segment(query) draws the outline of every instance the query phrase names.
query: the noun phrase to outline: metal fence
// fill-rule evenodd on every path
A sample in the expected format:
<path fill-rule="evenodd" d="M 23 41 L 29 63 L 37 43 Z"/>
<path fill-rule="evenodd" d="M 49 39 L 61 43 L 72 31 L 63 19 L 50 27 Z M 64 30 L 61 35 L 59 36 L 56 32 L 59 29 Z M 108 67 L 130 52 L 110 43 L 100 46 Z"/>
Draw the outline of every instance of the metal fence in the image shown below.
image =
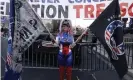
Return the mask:
<path fill-rule="evenodd" d="M 86 42 L 90 40 L 84 40 L 88 38 L 83 38 L 85 39 L 81 41 L 83 42 L 78 43 L 77 46 L 76 45 L 72 51 L 73 53 L 73 69 L 89 70 L 93 70 L 97 71 L 102 70 L 112 70 L 114 69 L 111 63 L 110 62 L 109 57 L 107 53 L 103 47 L 99 42 L 97 43 Z M 34 42 L 29 48 L 23 55 L 23 66 L 27 68 L 58 68 L 58 66 L 57 57 L 59 48 L 57 47 L 49 47 L 41 46 L 41 41 L 37 42 Z M 129 68 L 133 68 L 133 57 L 132 59 L 133 53 L 133 38 L 124 38 L 125 46 L 125 51 Z M 90 39 L 89 37 L 88 39 Z"/>
<path fill-rule="evenodd" d="M 125 48 L 125 52 L 128 66 L 129 69 L 133 69 L 133 37 L 126 37 L 124 38 Z"/>

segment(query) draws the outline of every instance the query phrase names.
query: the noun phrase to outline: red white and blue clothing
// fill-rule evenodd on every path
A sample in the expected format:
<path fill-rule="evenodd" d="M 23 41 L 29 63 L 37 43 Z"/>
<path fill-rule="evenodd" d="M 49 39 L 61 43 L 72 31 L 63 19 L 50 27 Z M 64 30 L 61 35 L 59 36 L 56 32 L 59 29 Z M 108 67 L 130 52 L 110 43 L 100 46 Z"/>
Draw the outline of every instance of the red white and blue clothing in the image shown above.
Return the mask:
<path fill-rule="evenodd" d="M 64 32 L 65 33 L 58 34 L 56 38 L 56 42 L 58 43 L 60 48 L 58 56 L 58 61 L 59 65 L 64 66 L 72 66 L 72 52 L 70 48 L 70 45 L 74 43 L 74 39 L 72 35 L 68 33 Z"/>

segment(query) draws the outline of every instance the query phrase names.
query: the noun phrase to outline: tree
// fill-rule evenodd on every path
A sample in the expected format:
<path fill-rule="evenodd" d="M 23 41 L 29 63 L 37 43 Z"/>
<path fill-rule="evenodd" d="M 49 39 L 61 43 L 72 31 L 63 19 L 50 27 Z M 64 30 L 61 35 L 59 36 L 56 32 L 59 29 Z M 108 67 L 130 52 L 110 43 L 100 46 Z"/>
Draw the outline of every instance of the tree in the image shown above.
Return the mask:
<path fill-rule="evenodd" d="M 46 25 L 50 31 L 51 32 L 53 28 L 53 25 L 49 23 L 46 23 Z"/>
<path fill-rule="evenodd" d="M 62 20 L 52 20 L 53 30 L 53 32 L 57 32 L 59 28 L 60 24 L 60 21 Z"/>

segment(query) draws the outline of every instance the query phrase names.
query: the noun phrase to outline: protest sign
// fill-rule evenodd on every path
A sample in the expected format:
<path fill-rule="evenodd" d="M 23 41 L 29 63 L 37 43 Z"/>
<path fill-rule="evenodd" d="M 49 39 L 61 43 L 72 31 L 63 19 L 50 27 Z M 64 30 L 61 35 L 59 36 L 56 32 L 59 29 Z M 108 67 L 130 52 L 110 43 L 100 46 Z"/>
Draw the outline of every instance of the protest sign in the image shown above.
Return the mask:
<path fill-rule="evenodd" d="M 112 1 L 99 0 L 101 1 L 97 0 L 28 0 L 28 1 L 32 7 L 42 19 L 65 19 L 63 18 L 72 19 L 96 19 L 101 13 L 111 2 Z M 133 17 L 133 0 L 129 0 L 123 1 L 125 0 L 120 0 L 119 2 L 121 10 L 121 16 L 125 18 L 128 18 Z M 8 0 L 6 1 L 2 0 L 0 5 L 1 5 L 1 11 L 0 15 L 1 14 L 5 16 L 8 16 L 9 14 L 9 2 Z"/>

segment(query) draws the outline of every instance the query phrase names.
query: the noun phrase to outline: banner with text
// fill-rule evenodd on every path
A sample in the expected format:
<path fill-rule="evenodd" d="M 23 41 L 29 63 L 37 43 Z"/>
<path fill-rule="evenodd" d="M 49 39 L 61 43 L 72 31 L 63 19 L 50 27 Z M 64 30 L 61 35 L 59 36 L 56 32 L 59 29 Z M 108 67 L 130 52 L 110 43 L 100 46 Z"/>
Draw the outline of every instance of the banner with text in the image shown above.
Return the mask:
<path fill-rule="evenodd" d="M 63 18 L 72 19 L 96 19 L 101 13 L 111 2 L 112 1 L 98 0 L 29 0 L 29 2 L 32 7 L 42 19 L 65 19 Z M 121 16 L 125 18 L 128 18 L 133 17 L 133 0 L 121 0 L 119 1 L 121 10 Z M 0 14 L 4 16 L 8 16 L 9 14 L 9 2 L 8 0 L 4 1 L 6 0 L 1 0 L 0 3 L 1 8 L 0 10 Z"/>

